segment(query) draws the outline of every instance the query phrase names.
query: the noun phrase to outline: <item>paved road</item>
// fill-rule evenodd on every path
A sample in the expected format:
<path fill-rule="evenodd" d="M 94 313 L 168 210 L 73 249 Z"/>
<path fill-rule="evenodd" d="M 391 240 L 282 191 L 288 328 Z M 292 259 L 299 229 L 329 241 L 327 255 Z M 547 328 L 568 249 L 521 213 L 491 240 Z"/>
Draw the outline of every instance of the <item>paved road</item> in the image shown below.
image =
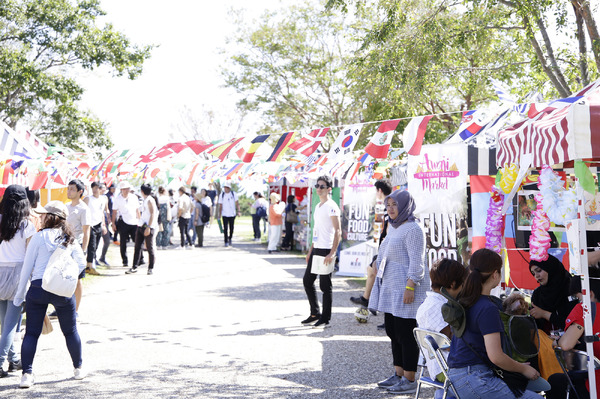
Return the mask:
<path fill-rule="evenodd" d="M 355 307 L 347 299 L 359 291 L 350 279 L 334 278 L 334 303 L 332 328 L 317 330 L 299 325 L 309 312 L 301 280 L 304 270 L 304 260 L 288 253 L 267 254 L 265 245 L 235 239 L 233 248 L 224 248 L 215 227 L 207 232 L 205 249 L 159 251 L 154 276 L 147 276 L 144 269 L 134 275 L 125 275 L 122 265 L 104 269 L 105 276 L 88 281 L 80 311 L 80 333 L 83 344 L 84 364 L 91 373 L 84 381 L 73 381 L 71 362 L 57 321 L 53 322 L 56 331 L 40 338 L 34 365 L 36 384 L 29 390 L 19 390 L 20 373 L 0 380 L 0 398 L 268 398 L 378 398 L 391 396 L 376 388 L 375 382 L 389 376 L 392 371 L 390 343 L 384 332 L 375 330 L 383 316 L 372 317 L 368 324 L 359 325 L 353 318 Z M 121 264 L 117 247 L 112 246 L 108 257 L 116 266 Z M 432 391 L 427 389 L 421 397 L 432 398 Z"/>

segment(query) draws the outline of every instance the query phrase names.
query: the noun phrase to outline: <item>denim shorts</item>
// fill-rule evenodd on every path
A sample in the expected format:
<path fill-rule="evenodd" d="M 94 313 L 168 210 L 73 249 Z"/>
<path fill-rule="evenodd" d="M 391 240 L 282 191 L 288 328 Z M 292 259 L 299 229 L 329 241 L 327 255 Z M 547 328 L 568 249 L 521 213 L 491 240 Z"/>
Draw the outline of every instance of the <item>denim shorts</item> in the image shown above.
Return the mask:
<path fill-rule="evenodd" d="M 496 376 L 490 368 L 481 364 L 459 368 L 453 368 L 449 369 L 449 377 L 457 392 L 461 399 L 475 399 L 516 398 L 514 394 L 502 380 Z M 520 399 L 528 399 L 541 398 L 543 397 L 534 392 L 526 390 Z"/>

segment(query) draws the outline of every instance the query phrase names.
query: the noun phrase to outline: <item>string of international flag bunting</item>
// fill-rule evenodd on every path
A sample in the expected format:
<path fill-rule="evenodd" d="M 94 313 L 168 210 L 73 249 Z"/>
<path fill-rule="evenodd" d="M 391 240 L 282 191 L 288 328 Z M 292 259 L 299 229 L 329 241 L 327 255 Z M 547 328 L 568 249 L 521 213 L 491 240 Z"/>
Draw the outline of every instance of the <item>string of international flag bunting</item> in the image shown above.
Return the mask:
<path fill-rule="evenodd" d="M 384 169 L 400 162 L 398 158 L 400 154 L 419 155 L 430 120 L 436 116 L 462 113 L 461 123 L 456 133 L 448 139 L 447 143 L 463 142 L 480 146 L 493 145 L 498 131 L 504 127 L 510 116 L 531 118 L 540 113 L 566 106 L 582 99 L 577 95 L 543 104 L 538 94 L 529 95 L 526 103 L 517 103 L 499 81 L 491 81 L 501 104 L 489 108 L 352 124 L 343 126 L 327 152 L 319 151 L 327 135 L 337 131 L 336 127 L 317 128 L 303 134 L 292 132 L 259 135 L 252 137 L 239 137 L 213 142 L 198 140 L 170 143 L 143 153 L 131 150 L 121 150 L 113 151 L 99 161 L 93 161 L 89 154 L 76 152 L 62 147 L 49 147 L 47 157 L 43 159 L 31 159 L 22 154 L 0 162 L 0 175 L 3 185 L 14 183 L 26 184 L 33 189 L 46 188 L 53 184 L 61 186 L 73 178 L 81 178 L 89 181 L 100 180 L 108 184 L 133 177 L 147 180 L 159 178 L 168 184 L 175 180 L 188 184 L 198 180 L 261 178 L 268 181 L 275 181 L 285 176 L 291 182 L 302 179 L 312 173 L 326 173 L 339 178 L 354 178 L 362 166 L 367 166 L 371 176 L 377 178 L 383 174 Z M 362 151 L 354 151 L 364 125 L 381 123 Z M 396 150 L 390 148 L 392 139 L 401 120 L 410 120 L 402 133 L 403 148 Z M 257 156 L 259 148 L 273 137 L 277 139 L 269 156 Z"/>

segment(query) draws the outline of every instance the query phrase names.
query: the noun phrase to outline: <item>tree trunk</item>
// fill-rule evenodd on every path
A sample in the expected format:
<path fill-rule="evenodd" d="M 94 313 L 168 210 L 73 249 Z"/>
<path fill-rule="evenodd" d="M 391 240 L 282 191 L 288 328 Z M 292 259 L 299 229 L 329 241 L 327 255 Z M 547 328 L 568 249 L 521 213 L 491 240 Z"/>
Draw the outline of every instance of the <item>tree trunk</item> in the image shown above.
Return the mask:
<path fill-rule="evenodd" d="M 585 21 L 588 32 L 590 38 L 592 50 L 596 64 L 598 70 L 600 70 L 600 34 L 591 11 L 590 4 L 589 0 L 573 0 L 573 3 L 577 4 L 578 7 Z"/>
<path fill-rule="evenodd" d="M 580 9 L 576 3 L 576 0 L 572 1 L 575 14 L 576 18 L 577 32 L 577 37 L 579 44 L 579 65 L 581 81 L 584 87 L 589 84 L 589 79 L 587 59 L 587 50 L 585 34 L 583 24 L 584 24 L 584 20 Z"/>
<path fill-rule="evenodd" d="M 558 65 L 553 51 L 552 44 L 550 40 L 545 26 L 541 18 L 537 18 L 537 24 L 543 39 L 546 47 L 546 51 L 554 73 L 557 79 L 560 83 L 564 89 L 568 96 L 572 94 L 568 84 L 565 79 L 562 71 Z"/>

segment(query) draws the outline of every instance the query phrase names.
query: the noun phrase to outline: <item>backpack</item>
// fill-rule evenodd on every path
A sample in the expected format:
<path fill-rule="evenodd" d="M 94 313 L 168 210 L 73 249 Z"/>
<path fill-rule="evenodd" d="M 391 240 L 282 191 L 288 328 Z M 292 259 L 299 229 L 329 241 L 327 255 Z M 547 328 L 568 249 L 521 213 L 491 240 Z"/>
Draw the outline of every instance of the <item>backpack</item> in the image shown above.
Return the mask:
<path fill-rule="evenodd" d="M 539 351 L 539 338 L 537 326 L 534 319 L 530 316 L 510 315 L 498 309 L 502 321 L 504 326 L 505 333 L 502 337 L 502 347 L 504 352 L 515 360 L 523 362 L 530 358 L 537 356 Z M 449 301 L 441 307 L 442 317 L 452 328 L 453 332 L 458 338 L 462 337 L 466 328 L 466 313 L 464 307 L 442 287 L 439 292 Z M 488 298 L 497 306 L 499 305 L 490 297 Z"/>
<path fill-rule="evenodd" d="M 266 207 L 262 206 L 258 206 L 260 207 L 257 207 L 256 214 L 257 216 L 263 218 L 267 217 L 267 212 Z"/>
<path fill-rule="evenodd" d="M 201 214 L 200 218 L 203 224 L 204 224 L 208 223 L 210 219 L 210 215 L 211 211 L 209 207 L 205 204 L 201 203 L 202 214 Z"/>

